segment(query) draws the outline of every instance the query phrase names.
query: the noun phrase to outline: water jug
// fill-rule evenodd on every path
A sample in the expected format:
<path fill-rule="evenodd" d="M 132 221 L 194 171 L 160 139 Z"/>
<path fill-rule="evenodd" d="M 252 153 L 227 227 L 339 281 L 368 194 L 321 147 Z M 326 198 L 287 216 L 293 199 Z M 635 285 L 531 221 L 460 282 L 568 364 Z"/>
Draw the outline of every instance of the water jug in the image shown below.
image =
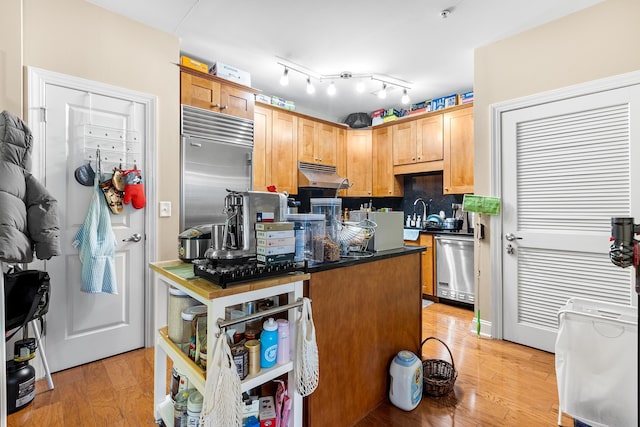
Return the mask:
<path fill-rule="evenodd" d="M 423 385 L 423 376 L 422 363 L 418 357 L 410 351 L 406 350 L 402 350 L 396 355 L 391 364 L 390 369 L 390 380 L 389 398 L 392 404 L 406 411 L 412 411 L 420 402 L 422 397 Z"/>

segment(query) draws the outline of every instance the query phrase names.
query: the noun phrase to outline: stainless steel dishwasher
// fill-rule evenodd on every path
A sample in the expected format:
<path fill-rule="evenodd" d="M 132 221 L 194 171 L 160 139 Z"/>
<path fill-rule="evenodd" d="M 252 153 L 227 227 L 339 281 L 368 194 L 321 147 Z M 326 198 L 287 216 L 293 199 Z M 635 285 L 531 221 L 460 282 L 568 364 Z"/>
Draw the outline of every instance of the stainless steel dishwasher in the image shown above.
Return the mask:
<path fill-rule="evenodd" d="M 473 275 L 474 253 L 474 247 L 473 236 L 451 235 L 435 235 L 436 247 L 436 294 L 439 298 L 451 300 L 468 304 L 473 304 L 475 300 L 474 295 L 474 279 Z"/>

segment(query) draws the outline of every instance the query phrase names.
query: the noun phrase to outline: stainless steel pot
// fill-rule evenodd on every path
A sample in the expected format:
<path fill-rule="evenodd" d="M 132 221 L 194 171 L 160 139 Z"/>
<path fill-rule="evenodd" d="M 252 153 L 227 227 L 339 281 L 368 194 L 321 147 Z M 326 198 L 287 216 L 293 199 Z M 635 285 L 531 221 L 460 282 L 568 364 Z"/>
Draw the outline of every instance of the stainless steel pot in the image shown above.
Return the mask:
<path fill-rule="evenodd" d="M 201 259 L 205 258 L 205 253 L 211 245 L 211 225 L 199 225 L 190 228 L 182 232 L 178 237 L 179 242 L 178 249 L 178 255 L 180 260 L 188 262 L 197 259 Z"/>
<path fill-rule="evenodd" d="M 447 218 L 443 221 L 442 227 L 443 229 L 450 230 L 460 230 L 462 227 L 463 219 Z"/>

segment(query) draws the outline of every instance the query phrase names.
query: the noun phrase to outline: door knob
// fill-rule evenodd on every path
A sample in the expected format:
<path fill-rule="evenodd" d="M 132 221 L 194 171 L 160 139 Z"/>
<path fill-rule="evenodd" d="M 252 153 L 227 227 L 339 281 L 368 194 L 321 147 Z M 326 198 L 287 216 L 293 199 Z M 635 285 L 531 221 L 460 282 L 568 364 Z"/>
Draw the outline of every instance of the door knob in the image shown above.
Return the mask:
<path fill-rule="evenodd" d="M 131 241 L 132 242 L 139 242 L 142 238 L 141 234 L 137 233 L 136 233 L 125 239 L 123 239 L 123 242 L 127 242 Z"/>
<path fill-rule="evenodd" d="M 505 236 L 506 240 L 509 241 L 513 241 L 517 239 L 518 240 L 522 239 L 522 237 L 518 237 L 516 236 L 512 233 L 507 233 Z"/>

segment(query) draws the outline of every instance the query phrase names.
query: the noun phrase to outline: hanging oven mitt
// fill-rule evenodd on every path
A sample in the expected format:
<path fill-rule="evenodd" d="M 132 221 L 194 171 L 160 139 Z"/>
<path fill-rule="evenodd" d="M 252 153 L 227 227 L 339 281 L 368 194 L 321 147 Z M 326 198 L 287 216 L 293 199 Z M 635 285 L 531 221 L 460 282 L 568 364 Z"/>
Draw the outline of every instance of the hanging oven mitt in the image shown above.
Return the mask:
<path fill-rule="evenodd" d="M 146 204 L 146 200 L 144 192 L 144 184 L 143 186 L 140 170 L 136 169 L 128 170 L 123 172 L 125 184 L 124 195 L 124 203 L 127 204 L 131 201 L 134 208 L 139 209 L 144 208 Z"/>
<path fill-rule="evenodd" d="M 110 210 L 114 214 L 120 214 L 123 209 L 123 199 L 124 193 L 116 189 L 113 185 L 112 179 L 109 179 L 100 183 L 100 188 L 104 195 Z"/>

